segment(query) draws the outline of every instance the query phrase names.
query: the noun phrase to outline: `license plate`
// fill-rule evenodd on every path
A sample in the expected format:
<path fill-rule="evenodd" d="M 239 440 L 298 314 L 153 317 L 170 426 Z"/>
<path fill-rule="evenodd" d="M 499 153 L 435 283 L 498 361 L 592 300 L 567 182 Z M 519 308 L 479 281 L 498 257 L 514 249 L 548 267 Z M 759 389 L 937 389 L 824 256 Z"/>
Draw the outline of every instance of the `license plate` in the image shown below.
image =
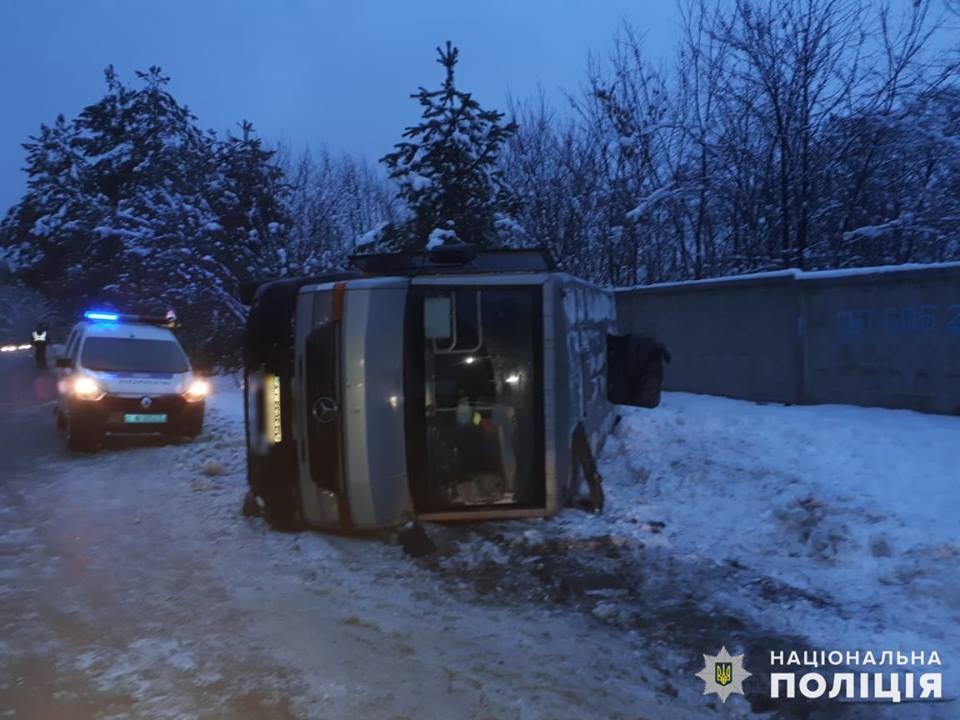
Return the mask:
<path fill-rule="evenodd" d="M 165 423 L 167 420 L 167 414 L 124 414 L 124 423 L 135 424 L 150 424 Z"/>

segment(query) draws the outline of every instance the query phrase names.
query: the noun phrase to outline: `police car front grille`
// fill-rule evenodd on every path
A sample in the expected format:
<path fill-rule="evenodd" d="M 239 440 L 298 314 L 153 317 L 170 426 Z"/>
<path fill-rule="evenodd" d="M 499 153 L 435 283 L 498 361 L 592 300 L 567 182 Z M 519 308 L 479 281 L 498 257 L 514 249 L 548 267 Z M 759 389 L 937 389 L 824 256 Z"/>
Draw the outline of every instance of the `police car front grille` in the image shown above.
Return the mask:
<path fill-rule="evenodd" d="M 125 413 L 161 413 L 174 411 L 183 407 L 185 401 L 179 395 L 152 396 L 148 395 L 132 397 L 108 396 L 103 399 L 108 409 L 114 412 Z M 143 402 L 143 397 L 150 397 L 150 402 L 145 406 Z"/>

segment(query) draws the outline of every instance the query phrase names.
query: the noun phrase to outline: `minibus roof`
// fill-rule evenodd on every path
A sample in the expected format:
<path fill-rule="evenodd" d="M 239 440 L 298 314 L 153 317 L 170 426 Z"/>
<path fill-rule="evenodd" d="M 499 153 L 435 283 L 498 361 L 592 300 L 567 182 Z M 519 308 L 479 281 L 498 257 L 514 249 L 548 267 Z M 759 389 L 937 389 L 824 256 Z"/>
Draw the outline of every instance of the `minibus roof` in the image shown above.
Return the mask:
<path fill-rule="evenodd" d="M 432 250 L 366 254 L 350 256 L 350 263 L 359 270 L 368 275 L 474 274 L 520 272 L 542 273 L 555 271 L 556 265 L 548 250 L 540 248 L 505 249 L 478 251 L 468 246 L 456 246 Z"/>

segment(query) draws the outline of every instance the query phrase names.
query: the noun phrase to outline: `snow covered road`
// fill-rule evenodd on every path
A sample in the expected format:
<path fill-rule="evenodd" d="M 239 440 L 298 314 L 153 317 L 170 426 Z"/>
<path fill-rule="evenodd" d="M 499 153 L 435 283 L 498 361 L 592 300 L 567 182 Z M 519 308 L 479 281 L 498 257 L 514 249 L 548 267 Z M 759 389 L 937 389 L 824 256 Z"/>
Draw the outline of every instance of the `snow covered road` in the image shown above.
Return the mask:
<path fill-rule="evenodd" d="M 956 462 L 960 419 L 856 408 L 786 408 L 672 393 L 656 411 L 629 411 L 603 457 L 609 509 L 600 517 L 569 510 L 555 520 L 431 528 L 439 552 L 416 562 L 382 539 L 275 533 L 238 513 L 245 484 L 239 394 L 227 378 L 220 383 L 203 437 L 191 444 L 116 441 L 95 456 L 70 456 L 56 440 L 44 382 L 18 360 L 3 361 L 0 389 L 29 381 L 34 390 L 0 402 L 0 441 L 5 460 L 0 484 L 0 717 L 53 718 L 573 718 L 830 717 L 957 718 L 956 703 L 888 706 L 821 703 L 771 704 L 756 659 L 777 647 L 939 650 L 950 673 L 960 652 Z M 694 674 L 721 643 L 746 654 L 748 699 L 733 697 L 721 706 Z M 945 678 L 945 695 L 956 697 L 957 681 Z"/>
<path fill-rule="evenodd" d="M 289 536 L 268 531 L 260 520 L 244 520 L 238 512 L 244 486 L 242 439 L 237 423 L 239 396 L 234 390 L 214 401 L 205 435 L 193 444 L 115 442 L 94 456 L 73 456 L 58 448 L 49 405 L 19 403 L 0 412 L 5 455 L 20 458 L 2 474 L 4 504 L 0 516 L 0 716 L 31 718 L 460 718 L 700 717 L 703 704 L 693 692 L 686 703 L 660 693 L 637 674 L 632 659 L 641 642 L 613 628 L 598 627 L 575 613 L 467 604 L 446 594 L 440 582 L 404 558 L 399 548 L 374 539 L 349 539 L 310 533 Z"/>

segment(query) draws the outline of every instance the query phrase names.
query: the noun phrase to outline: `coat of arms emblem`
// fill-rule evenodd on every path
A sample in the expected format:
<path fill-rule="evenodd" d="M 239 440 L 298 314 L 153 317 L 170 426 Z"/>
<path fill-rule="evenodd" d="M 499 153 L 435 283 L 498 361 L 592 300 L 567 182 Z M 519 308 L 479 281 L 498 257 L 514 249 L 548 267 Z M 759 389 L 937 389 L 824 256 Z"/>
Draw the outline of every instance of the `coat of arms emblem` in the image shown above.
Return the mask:
<path fill-rule="evenodd" d="M 716 656 L 704 654 L 705 667 L 696 675 L 705 681 L 704 694 L 716 693 L 724 703 L 730 694 L 743 694 L 742 682 L 752 675 L 742 667 L 743 655 L 731 656 L 723 646 L 720 651 Z"/>
<path fill-rule="evenodd" d="M 714 662 L 715 672 L 715 680 L 719 686 L 724 686 L 729 685 L 732 681 L 732 671 L 733 665 L 729 662 Z"/>

